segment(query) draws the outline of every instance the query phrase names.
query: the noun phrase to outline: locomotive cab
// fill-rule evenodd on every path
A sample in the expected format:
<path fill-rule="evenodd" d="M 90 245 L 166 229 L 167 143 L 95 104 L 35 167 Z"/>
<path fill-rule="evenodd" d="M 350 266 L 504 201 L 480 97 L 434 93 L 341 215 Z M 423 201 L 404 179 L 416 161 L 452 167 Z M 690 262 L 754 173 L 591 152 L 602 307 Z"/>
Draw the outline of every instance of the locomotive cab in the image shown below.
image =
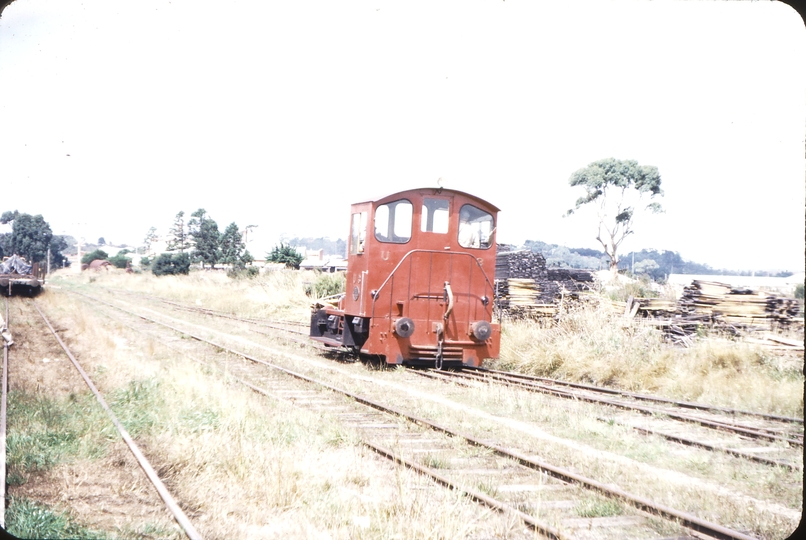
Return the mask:
<path fill-rule="evenodd" d="M 446 367 L 479 366 L 484 358 L 497 358 L 500 341 L 500 325 L 493 321 L 495 256 L 495 236 L 498 208 L 477 197 L 456 190 L 424 188 L 400 192 L 376 201 L 357 203 L 351 206 L 346 292 L 336 305 L 315 310 L 311 322 L 311 337 L 328 345 L 346 347 L 363 353 L 384 356 L 387 363 Z"/>

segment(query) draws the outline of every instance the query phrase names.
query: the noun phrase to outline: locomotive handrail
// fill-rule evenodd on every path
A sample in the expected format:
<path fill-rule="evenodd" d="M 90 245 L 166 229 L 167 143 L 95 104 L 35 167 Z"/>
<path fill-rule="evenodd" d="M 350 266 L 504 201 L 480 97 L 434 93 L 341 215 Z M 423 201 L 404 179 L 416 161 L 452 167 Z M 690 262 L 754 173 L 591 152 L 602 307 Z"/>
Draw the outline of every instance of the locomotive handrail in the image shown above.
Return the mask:
<path fill-rule="evenodd" d="M 411 255 L 415 253 L 422 253 L 443 254 L 465 256 L 470 257 L 477 265 L 490 289 L 494 294 L 495 290 L 486 273 L 479 262 L 477 258 L 470 253 L 455 251 L 448 251 L 430 250 L 416 249 L 408 252 L 403 256 L 378 289 L 371 291 L 371 295 L 373 303 L 373 316 L 374 314 L 374 305 L 380 293 L 397 271 L 406 259 Z"/>

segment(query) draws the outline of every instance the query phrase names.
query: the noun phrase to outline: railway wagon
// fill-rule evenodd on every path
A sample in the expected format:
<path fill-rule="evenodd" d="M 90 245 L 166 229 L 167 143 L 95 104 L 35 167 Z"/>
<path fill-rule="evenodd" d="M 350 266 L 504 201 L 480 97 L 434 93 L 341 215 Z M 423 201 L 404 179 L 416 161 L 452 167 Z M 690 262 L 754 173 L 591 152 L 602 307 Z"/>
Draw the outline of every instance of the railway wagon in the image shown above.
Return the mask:
<path fill-rule="evenodd" d="M 28 264 L 24 258 L 15 254 L 9 257 L 5 257 L 0 264 L 0 292 L 5 296 L 11 296 L 15 294 L 20 294 L 26 296 L 34 296 L 40 292 L 44 279 L 44 275 L 38 263 Z"/>
<path fill-rule="evenodd" d="M 310 328 L 310 337 L 327 345 L 383 357 L 387 363 L 438 367 L 478 367 L 485 358 L 496 358 L 499 352 L 500 326 L 493 318 L 496 251 L 495 237 L 498 208 L 475 196 L 457 190 L 422 188 L 399 192 L 374 201 L 359 202 L 351 206 L 345 293 L 329 304 L 314 305 Z"/>

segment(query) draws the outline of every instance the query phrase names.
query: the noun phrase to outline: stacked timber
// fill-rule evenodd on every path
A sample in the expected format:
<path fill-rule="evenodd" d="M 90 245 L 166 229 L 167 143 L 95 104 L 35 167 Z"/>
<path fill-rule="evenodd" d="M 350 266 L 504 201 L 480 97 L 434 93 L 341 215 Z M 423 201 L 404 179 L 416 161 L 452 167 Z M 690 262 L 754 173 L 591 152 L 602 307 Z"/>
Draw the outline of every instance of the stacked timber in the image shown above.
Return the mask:
<path fill-rule="evenodd" d="M 669 313 L 667 309 L 652 309 L 651 305 L 660 308 L 667 304 L 647 299 L 640 299 L 642 315 L 656 318 L 669 317 L 669 323 L 678 326 L 683 325 L 695 332 L 697 325 L 718 326 L 737 334 L 747 331 L 772 331 L 802 324 L 802 319 L 797 318 L 800 311 L 799 302 L 793 298 L 786 298 L 764 292 L 743 288 L 734 288 L 723 283 L 694 280 L 690 286 L 685 287 L 673 313 Z"/>
<path fill-rule="evenodd" d="M 587 271 L 571 269 L 547 268 L 544 255 L 527 250 L 499 252 L 496 259 L 496 270 L 497 306 L 501 315 L 517 318 L 535 318 L 550 317 L 556 314 L 558 302 L 563 299 L 577 298 L 579 292 L 590 289 L 593 284 L 593 275 Z"/>

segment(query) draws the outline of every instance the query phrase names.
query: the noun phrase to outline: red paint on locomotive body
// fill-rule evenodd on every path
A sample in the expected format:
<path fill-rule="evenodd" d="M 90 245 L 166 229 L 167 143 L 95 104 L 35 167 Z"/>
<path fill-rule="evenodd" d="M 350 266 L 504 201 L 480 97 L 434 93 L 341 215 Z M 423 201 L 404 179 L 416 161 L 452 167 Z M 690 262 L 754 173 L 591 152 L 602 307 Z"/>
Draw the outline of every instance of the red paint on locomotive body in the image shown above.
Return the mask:
<path fill-rule="evenodd" d="M 500 341 L 500 325 L 493 322 L 496 223 L 498 208 L 480 198 L 455 190 L 424 188 L 400 192 L 375 201 L 353 204 L 351 209 L 346 292 L 338 307 L 321 310 L 312 317 L 311 337 L 330 345 L 352 346 L 363 353 L 384 355 L 388 364 L 416 364 L 444 366 L 479 366 L 484 358 L 497 358 Z"/>

